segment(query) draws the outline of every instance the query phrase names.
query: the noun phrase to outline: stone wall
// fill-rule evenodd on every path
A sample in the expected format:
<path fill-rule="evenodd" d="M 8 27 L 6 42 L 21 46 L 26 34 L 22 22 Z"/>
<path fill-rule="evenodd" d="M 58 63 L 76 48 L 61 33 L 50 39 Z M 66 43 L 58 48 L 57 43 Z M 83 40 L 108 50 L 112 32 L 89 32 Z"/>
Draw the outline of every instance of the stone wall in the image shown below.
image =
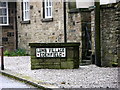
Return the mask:
<path fill-rule="evenodd" d="M 82 29 L 83 24 L 88 23 L 90 23 L 90 17 L 91 19 L 90 15 L 90 11 L 87 9 L 70 9 L 68 13 L 68 18 L 67 22 L 68 20 L 67 27 L 67 41 L 70 42 L 80 42 L 80 49 L 79 47 L 80 55 L 80 63 L 82 60 L 82 52 L 84 47 L 83 42 L 84 37 L 83 39 L 83 32 L 86 31 Z"/>
<path fill-rule="evenodd" d="M 43 15 L 42 17 L 43 13 L 42 2 L 30 2 L 30 7 L 33 7 L 30 10 L 30 23 L 26 23 L 22 22 L 22 17 L 21 4 L 19 1 L 17 4 L 17 11 L 18 13 L 17 12 L 18 21 L 17 19 L 18 31 L 18 47 L 27 49 L 28 51 L 30 50 L 28 45 L 30 44 L 28 43 L 54 43 L 52 42 L 57 43 L 64 42 L 64 20 L 63 16 L 64 18 L 63 11 L 63 2 L 62 0 L 59 2 L 53 2 L 53 21 L 43 21 Z"/>
<path fill-rule="evenodd" d="M 119 3 L 115 4 L 113 4 L 105 5 L 101 6 L 101 15 L 100 13 L 101 17 L 100 16 L 101 24 L 101 53 L 102 57 L 101 55 L 102 59 L 101 57 L 102 62 L 102 66 L 112 66 L 112 64 L 117 62 L 118 60 L 118 51 L 117 53 L 118 47 L 119 35 L 117 33 L 118 26 L 120 26 L 120 25 L 118 25 L 119 23 L 118 18 L 119 17 L 115 15 L 120 12 L 118 11 L 117 10 L 117 6 Z"/>
<path fill-rule="evenodd" d="M 117 39 L 117 44 L 118 42 L 117 47 L 117 51 L 118 61 L 118 65 L 120 68 L 120 1 L 116 6 L 117 10 L 116 11 L 116 20 L 115 18 L 116 22 L 118 22 L 117 26 L 118 24 L 118 27 L 116 29 L 116 34 L 118 38 Z"/>
<path fill-rule="evenodd" d="M 94 11 L 95 10 L 91 11 L 91 36 L 92 48 L 91 46 L 92 50 L 92 55 L 95 55 L 95 21 L 94 23 L 95 19 L 95 12 Z"/>
<path fill-rule="evenodd" d="M 79 68 L 79 49 L 80 43 L 30 43 L 31 49 L 31 69 L 72 69 Z M 37 48 L 41 49 L 40 48 L 42 49 L 38 51 L 38 53 L 36 53 L 37 51 L 36 52 L 36 48 L 39 49 Z M 39 54 L 39 57 L 37 57 L 37 54 Z M 62 54 L 64 54 L 64 57 L 62 57 Z M 48 49 L 50 50 L 45 50 Z M 59 47 L 59 51 L 58 49 Z"/>
<path fill-rule="evenodd" d="M 67 26 L 67 42 L 79 42 L 80 44 L 80 49 L 79 47 L 80 55 L 80 61 L 82 57 L 81 54 L 82 56 L 82 38 L 81 25 L 81 14 L 79 13 L 68 13 L 68 18 L 67 23 L 68 21 Z"/>
<path fill-rule="evenodd" d="M 5 26 L 0 26 L 0 32 L 2 35 L 2 37 L 0 36 L 0 43 L 1 45 L 1 41 L 3 46 L 4 46 L 4 50 L 12 51 L 16 49 L 17 46 L 16 45 L 17 40 L 16 39 L 16 11 L 15 13 L 16 9 L 16 3 L 14 2 L 9 2 L 8 5 L 8 9 L 9 15 L 8 13 L 9 19 L 9 25 Z M 2 41 L 1 39 L 2 38 Z"/>

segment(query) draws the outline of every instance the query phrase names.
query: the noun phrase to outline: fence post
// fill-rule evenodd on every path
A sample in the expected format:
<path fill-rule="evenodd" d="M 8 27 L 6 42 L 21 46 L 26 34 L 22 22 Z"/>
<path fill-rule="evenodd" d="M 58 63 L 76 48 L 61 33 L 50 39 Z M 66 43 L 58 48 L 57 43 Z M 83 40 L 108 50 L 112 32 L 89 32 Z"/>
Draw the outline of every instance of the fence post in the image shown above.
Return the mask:
<path fill-rule="evenodd" d="M 0 46 L 1 58 L 1 70 L 4 70 L 4 64 L 3 51 L 3 46 Z"/>

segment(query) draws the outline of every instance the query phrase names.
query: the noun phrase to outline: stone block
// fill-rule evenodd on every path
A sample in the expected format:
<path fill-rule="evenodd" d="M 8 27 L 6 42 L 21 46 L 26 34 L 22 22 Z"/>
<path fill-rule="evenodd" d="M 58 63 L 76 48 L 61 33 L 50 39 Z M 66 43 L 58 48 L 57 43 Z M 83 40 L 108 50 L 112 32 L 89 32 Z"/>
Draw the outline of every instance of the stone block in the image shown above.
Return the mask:
<path fill-rule="evenodd" d="M 60 69 L 60 65 L 50 65 L 49 64 L 48 69 Z"/>
<path fill-rule="evenodd" d="M 42 59 L 31 59 L 31 63 L 41 63 L 45 61 Z"/>
<path fill-rule="evenodd" d="M 32 65 L 31 68 L 32 70 L 37 69 L 43 69 L 45 67 L 41 65 L 37 66 L 39 65 L 35 66 Z"/>
<path fill-rule="evenodd" d="M 30 51 L 31 51 L 31 55 L 34 56 L 35 54 L 35 48 L 31 48 Z"/>
<path fill-rule="evenodd" d="M 31 65 L 35 66 L 39 66 L 41 64 L 38 62 L 36 63 L 31 63 Z"/>
<path fill-rule="evenodd" d="M 67 69 L 65 68 L 69 69 L 73 69 L 74 67 L 74 63 L 72 61 L 68 61 L 66 62 L 61 62 L 61 68 L 63 69 Z"/>

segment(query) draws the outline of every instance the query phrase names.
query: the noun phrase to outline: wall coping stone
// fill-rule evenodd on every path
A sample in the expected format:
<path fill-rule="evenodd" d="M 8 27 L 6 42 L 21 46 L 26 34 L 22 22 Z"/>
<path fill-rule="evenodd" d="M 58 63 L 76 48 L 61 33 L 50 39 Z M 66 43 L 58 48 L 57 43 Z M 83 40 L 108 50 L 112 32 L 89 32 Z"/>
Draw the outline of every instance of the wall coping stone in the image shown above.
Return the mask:
<path fill-rule="evenodd" d="M 29 43 L 29 46 L 34 47 L 73 47 L 80 46 L 80 43 L 76 42 L 77 43 L 73 42 L 75 43 Z"/>
<path fill-rule="evenodd" d="M 116 5 L 120 3 L 118 2 L 119 3 L 114 3 L 110 4 L 100 5 L 100 8 L 103 9 L 108 9 L 113 8 L 111 9 L 116 9 Z"/>
<path fill-rule="evenodd" d="M 92 11 L 88 8 L 73 8 L 75 9 L 70 9 L 68 13 L 73 13 L 86 12 L 90 12 Z"/>

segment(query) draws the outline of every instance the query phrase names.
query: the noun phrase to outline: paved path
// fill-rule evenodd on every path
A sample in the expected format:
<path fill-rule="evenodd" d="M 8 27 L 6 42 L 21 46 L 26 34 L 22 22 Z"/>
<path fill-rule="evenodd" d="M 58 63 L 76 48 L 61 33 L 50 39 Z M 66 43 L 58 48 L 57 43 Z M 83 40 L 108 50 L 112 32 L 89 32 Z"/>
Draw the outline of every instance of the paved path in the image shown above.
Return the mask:
<path fill-rule="evenodd" d="M 81 65 L 79 69 L 45 69 L 31 70 L 31 66 L 30 57 L 28 56 L 25 56 L 21 57 L 4 57 L 5 61 L 5 68 L 4 72 L 6 72 L 15 75 L 15 76 L 23 78 L 28 80 L 29 81 L 35 82 L 35 83 L 45 87 L 49 87 L 56 88 L 54 87 L 67 88 L 101 88 L 118 88 L 118 68 L 112 68 L 106 67 L 108 68 L 102 67 L 98 67 L 94 65 L 82 66 Z"/>
<path fill-rule="evenodd" d="M 3 77 L 0 73 L 0 90 L 3 88 L 34 88 L 34 87 L 23 83 L 9 78 L 4 76 Z"/>

